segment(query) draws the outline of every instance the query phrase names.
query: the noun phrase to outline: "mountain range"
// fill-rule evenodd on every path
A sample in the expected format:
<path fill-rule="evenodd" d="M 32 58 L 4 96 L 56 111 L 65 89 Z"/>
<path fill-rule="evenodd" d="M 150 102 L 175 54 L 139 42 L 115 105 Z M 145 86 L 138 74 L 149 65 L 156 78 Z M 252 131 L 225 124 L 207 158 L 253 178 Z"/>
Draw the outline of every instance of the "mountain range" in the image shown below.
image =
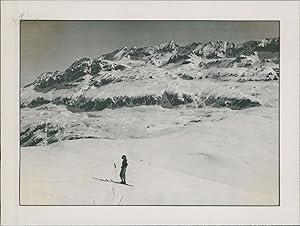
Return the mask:
<path fill-rule="evenodd" d="M 280 40 L 276 38 L 267 38 L 257 41 L 229 42 L 225 41 L 207 42 L 208 43 L 196 42 L 185 45 L 181 45 L 173 41 L 153 46 L 143 47 L 122 47 L 111 52 L 92 59 L 85 57 L 78 59 L 63 71 L 44 72 L 31 83 L 21 88 L 21 98 L 20 103 L 22 116 L 21 125 L 21 145 L 26 146 L 46 144 L 76 137 L 94 137 L 98 138 L 104 135 L 87 134 L 78 136 L 72 135 L 70 131 L 66 132 L 65 126 L 61 125 L 62 120 L 58 119 L 54 122 L 48 118 L 46 122 L 41 120 L 40 114 L 51 115 L 55 118 L 57 113 L 64 112 L 69 118 L 76 117 L 73 113 L 102 111 L 106 109 L 116 109 L 124 107 L 147 106 L 154 105 L 169 109 L 181 106 L 196 108 L 214 107 L 219 108 L 227 108 L 233 110 L 240 110 L 248 108 L 277 104 L 275 96 L 268 97 L 264 92 L 267 85 L 272 92 L 278 87 L 279 73 L 279 62 Z M 61 115 L 69 126 L 71 122 Z M 56 133 L 61 133 L 58 139 Z M 72 133 L 77 133 L 73 128 Z"/>

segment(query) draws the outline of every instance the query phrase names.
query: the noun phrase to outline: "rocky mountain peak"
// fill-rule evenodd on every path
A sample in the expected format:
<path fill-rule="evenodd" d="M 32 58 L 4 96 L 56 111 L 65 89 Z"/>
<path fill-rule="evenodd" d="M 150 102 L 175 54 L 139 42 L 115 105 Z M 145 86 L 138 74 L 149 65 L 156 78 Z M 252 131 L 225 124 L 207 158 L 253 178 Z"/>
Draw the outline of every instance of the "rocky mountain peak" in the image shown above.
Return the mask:
<path fill-rule="evenodd" d="M 188 70 L 197 71 L 214 67 L 222 67 L 226 68 L 235 66 L 240 67 L 249 67 L 259 63 L 261 64 L 269 62 L 278 63 L 279 41 L 279 37 L 275 38 L 266 38 L 260 41 L 229 42 L 225 41 L 218 41 L 203 43 L 195 41 L 182 46 L 173 40 L 166 43 L 155 46 L 138 47 L 134 46 L 129 48 L 124 46 L 109 53 L 100 56 L 94 59 L 86 57 L 79 58 L 68 67 L 65 71 L 45 72 L 40 75 L 32 84 L 36 90 L 46 92 L 51 89 L 77 86 L 86 74 L 90 74 L 95 79 L 99 77 L 102 72 L 108 73 L 114 73 L 133 67 L 129 65 L 136 65 L 141 69 L 152 67 L 158 68 L 164 68 L 164 70 L 171 70 L 175 72 L 183 70 L 185 64 L 190 66 Z M 274 77 L 278 73 L 274 72 L 270 72 Z M 258 59 L 263 55 L 262 60 Z"/>

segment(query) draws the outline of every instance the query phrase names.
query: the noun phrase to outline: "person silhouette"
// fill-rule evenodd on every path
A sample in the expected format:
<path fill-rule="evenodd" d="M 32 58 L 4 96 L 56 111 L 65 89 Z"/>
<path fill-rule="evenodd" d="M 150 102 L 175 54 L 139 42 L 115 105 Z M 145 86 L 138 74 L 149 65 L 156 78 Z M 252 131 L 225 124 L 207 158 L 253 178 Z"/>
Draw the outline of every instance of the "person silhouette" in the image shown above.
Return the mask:
<path fill-rule="evenodd" d="M 128 165 L 126 156 L 124 155 L 122 155 L 122 160 L 123 158 L 120 174 L 121 182 L 119 183 L 126 184 L 126 169 Z"/>

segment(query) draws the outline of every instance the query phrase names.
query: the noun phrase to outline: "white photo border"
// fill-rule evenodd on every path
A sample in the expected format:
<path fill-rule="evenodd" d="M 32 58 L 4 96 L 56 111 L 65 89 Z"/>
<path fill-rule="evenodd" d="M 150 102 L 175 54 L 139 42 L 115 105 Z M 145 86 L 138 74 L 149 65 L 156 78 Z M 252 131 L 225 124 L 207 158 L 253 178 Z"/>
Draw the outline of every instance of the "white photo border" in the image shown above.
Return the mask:
<path fill-rule="evenodd" d="M 103 225 L 171 225 L 214 224 L 299 224 L 299 116 L 299 2 L 241 2 L 237 1 L 233 2 L 161 1 L 147 1 L 141 2 L 133 1 L 8 1 L 1 3 L 1 133 L 1 154 L 2 158 L 1 169 L 1 220 L 3 225 L 26 225 L 30 224 L 49 225 L 88 225 L 92 224 Z M 19 52 L 20 20 L 273 20 L 280 21 L 280 206 L 168 206 L 56 206 L 19 206 L 19 200 L 19 69 L 20 61 Z"/>

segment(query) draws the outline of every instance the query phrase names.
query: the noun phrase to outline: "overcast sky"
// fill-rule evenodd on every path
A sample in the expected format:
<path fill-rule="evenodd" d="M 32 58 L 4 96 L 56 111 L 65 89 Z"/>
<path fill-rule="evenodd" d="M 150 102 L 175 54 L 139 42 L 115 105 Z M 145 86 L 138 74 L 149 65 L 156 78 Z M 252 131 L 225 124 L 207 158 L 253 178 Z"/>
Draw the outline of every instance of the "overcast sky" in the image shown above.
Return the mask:
<path fill-rule="evenodd" d="M 40 74 L 45 71 L 64 70 L 78 58 L 85 57 L 93 58 L 102 54 L 107 53 L 124 46 L 130 47 L 134 45 L 138 47 L 160 44 L 173 40 L 183 45 L 196 41 L 204 42 L 222 40 L 231 41 L 259 40 L 268 37 L 279 37 L 279 22 L 259 22 L 255 21 L 251 22 L 246 21 L 242 22 L 206 21 L 21 21 L 21 86 L 31 82 Z"/>

